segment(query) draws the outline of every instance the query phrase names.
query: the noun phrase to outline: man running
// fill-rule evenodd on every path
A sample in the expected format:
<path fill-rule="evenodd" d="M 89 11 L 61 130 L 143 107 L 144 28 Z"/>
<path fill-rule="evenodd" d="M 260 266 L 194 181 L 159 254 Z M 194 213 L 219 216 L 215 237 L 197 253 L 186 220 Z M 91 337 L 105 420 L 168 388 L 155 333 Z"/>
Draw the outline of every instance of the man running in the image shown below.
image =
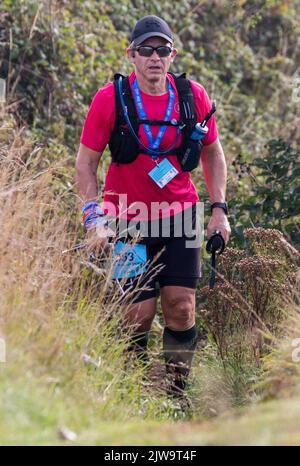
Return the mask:
<path fill-rule="evenodd" d="M 207 230 L 208 238 L 218 229 L 227 244 L 230 234 L 230 227 L 227 219 L 226 186 L 227 172 L 225 158 L 219 139 L 214 115 L 206 123 L 206 134 L 200 143 L 197 139 L 196 124 L 203 121 L 211 109 L 211 102 L 203 86 L 197 82 L 170 74 L 169 69 L 177 53 L 172 32 L 164 20 L 155 16 L 146 16 L 137 22 L 132 32 L 131 43 L 127 50 L 128 58 L 135 68 L 128 78 L 117 75 L 114 81 L 99 89 L 92 102 L 83 129 L 76 164 L 76 181 L 83 203 L 83 221 L 91 244 L 96 247 L 104 247 L 112 233 L 107 223 L 108 217 L 118 219 L 118 227 L 125 222 L 126 230 L 118 228 L 118 240 L 115 244 L 115 252 L 126 255 L 116 267 L 114 278 L 121 280 L 125 290 L 135 289 L 126 317 L 126 322 L 134 324 L 136 328 L 131 347 L 142 357 L 146 357 L 148 333 L 156 313 L 158 286 L 160 291 L 161 305 L 164 318 L 163 349 L 166 363 L 167 373 L 171 374 L 173 391 L 180 393 L 184 390 L 197 340 L 197 331 L 195 323 L 195 296 L 200 274 L 200 244 L 196 242 L 192 247 L 186 242 L 191 236 L 184 231 L 189 223 L 196 232 L 196 208 L 199 198 L 190 173 L 199 163 L 200 151 L 203 172 L 211 203 L 211 215 Z M 104 186 L 104 202 L 100 205 L 98 194 L 97 171 L 101 155 L 108 143 L 112 157 Z M 142 238 L 135 244 L 128 244 L 132 236 L 129 226 L 143 233 Z M 177 233 L 178 226 L 183 227 L 181 234 Z"/>

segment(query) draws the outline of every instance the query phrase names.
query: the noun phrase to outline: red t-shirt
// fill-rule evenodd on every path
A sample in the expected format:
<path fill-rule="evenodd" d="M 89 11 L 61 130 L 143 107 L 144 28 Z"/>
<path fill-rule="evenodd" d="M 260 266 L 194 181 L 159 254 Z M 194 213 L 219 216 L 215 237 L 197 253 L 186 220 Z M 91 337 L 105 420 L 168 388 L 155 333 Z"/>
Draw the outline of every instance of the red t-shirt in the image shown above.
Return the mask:
<path fill-rule="evenodd" d="M 104 191 L 104 202 L 103 206 L 108 214 L 122 218 L 141 220 L 155 219 L 174 215 L 196 203 L 199 199 L 197 191 L 191 179 L 190 172 L 183 172 L 175 155 L 162 156 L 157 158 L 158 163 L 166 156 L 179 173 L 161 189 L 148 174 L 155 166 L 154 160 L 147 154 L 138 154 L 137 158 L 130 164 L 121 164 L 111 163 L 106 177 Z M 102 152 L 108 143 L 115 124 L 115 96 L 113 83 L 110 83 L 99 89 L 94 97 L 86 118 L 81 137 L 81 143 L 94 151 Z M 163 120 L 169 100 L 169 92 L 159 96 L 149 95 L 140 90 L 147 119 Z M 211 103 L 207 93 L 202 85 L 191 80 L 191 84 L 194 95 L 198 122 L 202 121 L 211 108 Z M 205 146 L 211 144 L 218 138 L 218 133 L 214 115 L 209 121 L 207 125 L 209 129 L 208 133 L 202 141 Z M 176 136 L 176 128 L 168 126 L 161 143 L 160 148 L 164 150 L 171 146 Z M 169 79 L 175 92 L 175 99 L 171 117 L 180 120 L 180 115 L 177 90 L 172 76 L 168 74 Z M 144 145 L 149 146 L 148 138 L 142 125 L 140 125 L 139 138 Z M 151 126 L 154 139 L 160 126 Z M 134 72 L 128 77 L 131 87 L 135 77 Z M 176 148 L 180 145 L 181 139 L 180 135 Z"/>

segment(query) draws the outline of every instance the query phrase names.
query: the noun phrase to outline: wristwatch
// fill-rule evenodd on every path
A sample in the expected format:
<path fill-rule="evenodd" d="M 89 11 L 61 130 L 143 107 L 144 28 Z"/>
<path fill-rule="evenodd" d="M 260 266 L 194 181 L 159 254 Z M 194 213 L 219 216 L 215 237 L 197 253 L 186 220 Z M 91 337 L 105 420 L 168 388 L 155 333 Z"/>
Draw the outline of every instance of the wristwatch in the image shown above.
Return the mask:
<path fill-rule="evenodd" d="M 210 210 L 211 208 L 211 214 L 214 208 L 219 208 L 223 209 L 223 210 L 227 216 L 228 214 L 228 206 L 227 202 L 216 202 L 212 204 L 211 205 Z"/>

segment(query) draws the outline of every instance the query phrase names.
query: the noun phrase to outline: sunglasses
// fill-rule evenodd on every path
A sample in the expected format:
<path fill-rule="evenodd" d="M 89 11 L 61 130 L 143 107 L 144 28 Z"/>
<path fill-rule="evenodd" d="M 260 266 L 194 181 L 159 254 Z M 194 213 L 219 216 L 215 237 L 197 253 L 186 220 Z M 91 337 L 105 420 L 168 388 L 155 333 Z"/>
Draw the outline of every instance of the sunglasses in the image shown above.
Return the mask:
<path fill-rule="evenodd" d="M 172 51 L 172 48 L 168 46 L 161 46 L 155 47 L 148 45 L 143 46 L 135 47 L 133 50 L 138 52 L 140 56 L 147 57 L 151 57 L 153 53 L 155 50 L 159 57 L 166 57 L 170 55 Z"/>

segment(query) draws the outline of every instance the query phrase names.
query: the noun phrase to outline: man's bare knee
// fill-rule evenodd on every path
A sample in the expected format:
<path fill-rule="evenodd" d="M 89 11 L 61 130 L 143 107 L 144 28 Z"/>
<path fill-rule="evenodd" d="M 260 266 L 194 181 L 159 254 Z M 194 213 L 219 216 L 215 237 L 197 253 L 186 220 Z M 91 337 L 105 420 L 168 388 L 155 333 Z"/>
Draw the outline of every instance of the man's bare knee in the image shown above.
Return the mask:
<path fill-rule="evenodd" d="M 175 292 L 172 295 L 172 290 L 170 290 L 167 295 L 164 296 L 163 303 L 163 311 L 166 325 L 175 330 L 181 330 L 189 327 L 193 325 L 195 321 L 195 295 L 193 291 L 180 294 Z"/>
<path fill-rule="evenodd" d="M 156 313 L 156 298 L 152 298 L 147 300 L 132 304 L 128 308 L 124 319 L 126 327 L 132 327 L 134 332 L 135 333 L 142 332 L 146 332 L 150 330 L 154 318 Z"/>

